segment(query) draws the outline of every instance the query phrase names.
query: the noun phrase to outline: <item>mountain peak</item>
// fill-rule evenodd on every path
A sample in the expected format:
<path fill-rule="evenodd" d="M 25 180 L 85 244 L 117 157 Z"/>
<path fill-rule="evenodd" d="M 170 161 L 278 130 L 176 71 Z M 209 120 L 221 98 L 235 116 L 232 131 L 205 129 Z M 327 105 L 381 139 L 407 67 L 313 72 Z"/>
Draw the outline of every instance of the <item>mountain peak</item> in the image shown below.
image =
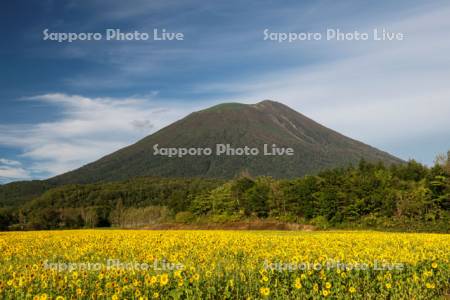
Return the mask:
<path fill-rule="evenodd" d="M 255 109 L 262 111 L 271 112 L 275 109 L 275 110 L 286 109 L 290 109 L 289 107 L 279 102 L 272 100 L 267 99 L 253 104 L 248 104 L 236 102 L 229 102 L 218 104 L 198 112 L 218 112 L 237 111 L 241 111 L 241 112 L 250 110 Z"/>
<path fill-rule="evenodd" d="M 272 100 L 268 99 L 264 99 L 266 100 L 263 100 L 253 105 L 283 105 L 282 103 Z"/>
<path fill-rule="evenodd" d="M 226 110 L 230 110 L 246 108 L 247 106 L 246 104 L 235 102 L 226 102 L 228 103 L 224 103 L 218 104 L 203 110 L 201 111 L 215 111 Z"/>
<path fill-rule="evenodd" d="M 285 109 L 291 110 L 289 107 L 282 103 L 272 100 L 264 100 L 252 105 L 250 105 L 258 109 L 267 110 L 273 111 L 274 110 L 278 110 L 276 111 L 283 110 L 287 110 Z"/>

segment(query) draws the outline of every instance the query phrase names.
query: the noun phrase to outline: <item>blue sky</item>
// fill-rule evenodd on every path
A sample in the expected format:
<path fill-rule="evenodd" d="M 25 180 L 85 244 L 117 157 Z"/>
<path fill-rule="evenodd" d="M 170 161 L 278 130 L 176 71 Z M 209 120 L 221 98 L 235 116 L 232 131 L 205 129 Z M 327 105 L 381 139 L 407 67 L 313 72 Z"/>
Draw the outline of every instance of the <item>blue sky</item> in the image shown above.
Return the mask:
<path fill-rule="evenodd" d="M 406 159 L 412 158 L 431 165 L 435 155 L 450 150 L 450 3 L 446 1 L 221 1 L 148 1 L 87 1 L 19 0 L 2 2 L 0 12 L 0 30 L 2 42 L 0 52 L 0 182 L 48 177 L 76 168 L 132 143 L 193 111 L 223 102 L 255 103 L 268 98 L 282 102 L 321 123 L 342 133 Z M 102 32 L 109 27 L 126 31 L 152 32 L 154 28 L 184 33 L 184 41 L 77 41 L 72 43 L 43 40 L 43 31 L 46 27 L 52 32 Z M 274 32 L 325 32 L 329 28 L 349 32 L 371 32 L 375 27 L 405 34 L 403 41 L 299 41 L 291 43 L 264 40 L 264 29 Z"/>

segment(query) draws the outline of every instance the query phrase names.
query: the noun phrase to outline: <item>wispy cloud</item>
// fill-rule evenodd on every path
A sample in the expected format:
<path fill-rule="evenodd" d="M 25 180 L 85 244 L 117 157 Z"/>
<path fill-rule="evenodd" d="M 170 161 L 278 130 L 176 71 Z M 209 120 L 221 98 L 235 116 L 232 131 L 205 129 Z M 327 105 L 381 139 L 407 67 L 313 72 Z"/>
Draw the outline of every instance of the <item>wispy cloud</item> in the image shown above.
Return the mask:
<path fill-rule="evenodd" d="M 36 176 L 53 176 L 74 169 L 130 144 L 151 133 L 155 130 L 183 116 L 186 112 L 178 108 L 162 104 L 147 98 L 134 97 L 130 98 L 92 98 L 75 95 L 59 94 L 47 94 L 27 98 L 28 101 L 35 101 L 44 102 L 58 107 L 60 111 L 60 119 L 36 124 L 6 125 L 0 125 L 0 145 L 15 147 L 23 150 L 21 157 L 33 161 L 26 171 L 18 167 L 17 162 L 3 160 L 4 167 L 1 176 L 13 178 L 29 177 L 30 173 Z M 164 109 L 164 114 L 159 113 Z"/>
<path fill-rule="evenodd" d="M 0 165 L 13 166 L 21 166 L 21 163 L 18 161 L 12 160 L 1 158 L 0 159 Z"/>
<path fill-rule="evenodd" d="M 30 173 L 22 167 L 22 164 L 18 161 L 8 159 L 0 158 L 0 183 L 5 183 L 10 181 L 30 179 L 31 177 Z"/>

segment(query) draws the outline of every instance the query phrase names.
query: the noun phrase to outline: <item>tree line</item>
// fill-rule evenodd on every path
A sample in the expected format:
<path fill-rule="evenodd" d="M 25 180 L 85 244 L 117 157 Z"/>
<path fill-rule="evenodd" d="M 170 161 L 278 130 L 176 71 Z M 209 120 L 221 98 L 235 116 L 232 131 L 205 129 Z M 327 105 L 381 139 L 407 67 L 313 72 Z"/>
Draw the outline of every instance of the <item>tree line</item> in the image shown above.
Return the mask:
<path fill-rule="evenodd" d="M 98 227 L 138 227 L 163 223 L 191 223 L 232 222 L 246 220 L 265 219 L 314 225 L 321 228 L 374 228 L 400 230 L 449 231 L 450 217 L 450 153 L 438 157 L 434 166 L 430 168 L 414 161 L 403 164 L 386 166 L 381 163 L 370 163 L 363 160 L 356 166 L 327 170 L 315 175 L 292 179 L 274 179 L 270 177 L 253 177 L 248 174 L 243 174 L 231 180 L 196 178 L 137 178 L 121 182 L 69 185 L 52 188 L 31 200 L 19 205 L 0 208 L 0 230 L 8 230 Z"/>

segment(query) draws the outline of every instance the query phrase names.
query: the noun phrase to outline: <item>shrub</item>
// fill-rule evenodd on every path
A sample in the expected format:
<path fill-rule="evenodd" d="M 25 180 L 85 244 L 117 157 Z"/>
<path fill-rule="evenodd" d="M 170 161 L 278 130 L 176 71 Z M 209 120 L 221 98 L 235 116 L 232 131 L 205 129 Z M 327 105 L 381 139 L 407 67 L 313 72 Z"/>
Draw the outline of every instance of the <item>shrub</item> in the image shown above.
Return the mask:
<path fill-rule="evenodd" d="M 177 213 L 175 217 L 175 221 L 178 223 L 189 223 L 193 221 L 194 220 L 194 216 L 191 212 L 187 211 L 183 211 L 178 213 Z"/>
<path fill-rule="evenodd" d="M 330 225 L 326 217 L 322 216 L 318 216 L 310 220 L 310 224 L 315 226 L 319 228 L 320 229 L 326 229 L 330 227 Z"/>

